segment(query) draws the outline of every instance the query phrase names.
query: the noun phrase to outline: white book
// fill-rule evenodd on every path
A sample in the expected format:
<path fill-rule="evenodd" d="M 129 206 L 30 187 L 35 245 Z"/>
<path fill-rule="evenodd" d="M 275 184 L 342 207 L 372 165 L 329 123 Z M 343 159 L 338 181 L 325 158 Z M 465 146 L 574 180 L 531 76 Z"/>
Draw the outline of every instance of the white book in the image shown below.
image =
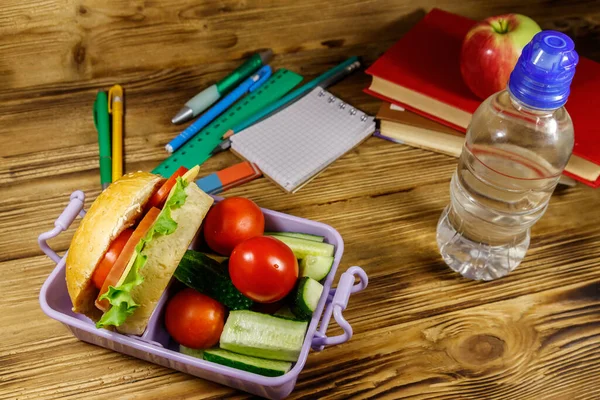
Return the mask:
<path fill-rule="evenodd" d="M 320 87 L 316 87 L 309 93 L 285 109 L 231 137 L 231 147 L 233 151 L 246 160 L 256 164 L 263 173 L 288 192 L 295 192 L 312 178 L 336 160 L 370 136 L 375 131 L 375 122 L 374 118 L 344 102 Z"/>

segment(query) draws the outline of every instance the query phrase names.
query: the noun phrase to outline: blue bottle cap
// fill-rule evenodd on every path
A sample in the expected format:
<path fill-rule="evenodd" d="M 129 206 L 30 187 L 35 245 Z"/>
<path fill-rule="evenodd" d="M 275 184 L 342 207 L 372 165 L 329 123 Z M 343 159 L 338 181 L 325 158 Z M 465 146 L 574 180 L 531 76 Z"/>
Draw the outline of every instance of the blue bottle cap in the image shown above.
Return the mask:
<path fill-rule="evenodd" d="M 533 38 L 524 48 L 510 77 L 508 88 L 511 94 L 517 99 L 528 106 L 537 109 L 550 110 L 559 108 L 565 104 L 570 93 L 570 87 L 579 58 L 572 40 L 566 35 L 556 31 L 547 30 L 538 33 Z"/>

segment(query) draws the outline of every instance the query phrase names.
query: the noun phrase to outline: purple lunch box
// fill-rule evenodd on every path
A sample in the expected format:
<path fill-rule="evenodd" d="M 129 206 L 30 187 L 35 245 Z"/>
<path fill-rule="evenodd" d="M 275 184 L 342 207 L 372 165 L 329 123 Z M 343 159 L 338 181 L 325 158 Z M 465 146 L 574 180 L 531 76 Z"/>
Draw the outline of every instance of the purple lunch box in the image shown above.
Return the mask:
<path fill-rule="evenodd" d="M 298 377 L 306 362 L 310 348 L 319 352 L 326 346 L 344 343 L 352 337 L 352 328 L 342 315 L 351 294 L 363 290 L 369 282 L 366 273 L 359 267 L 352 267 L 342 274 L 336 289 L 332 289 L 332 284 L 343 253 L 344 245 L 340 234 L 329 225 L 269 210 L 263 209 L 267 231 L 277 231 L 300 232 L 324 236 L 325 241 L 335 246 L 334 264 L 324 283 L 324 290 L 312 319 L 309 324 L 299 359 L 287 374 L 277 377 L 267 377 L 225 366 L 182 354 L 177 351 L 178 345 L 170 337 L 163 324 L 163 310 L 168 297 L 176 288 L 178 282 L 173 280 L 156 307 L 143 336 L 126 335 L 104 329 L 97 329 L 92 321 L 86 317 L 72 312 L 72 304 L 67 291 L 65 277 L 65 256 L 61 257 L 48 246 L 47 240 L 58 235 L 69 227 L 76 217 L 85 215 L 84 206 L 84 192 L 76 191 L 71 194 L 69 204 L 55 222 L 53 229 L 40 235 L 38 241 L 40 247 L 57 265 L 43 285 L 39 297 L 41 307 L 45 314 L 67 326 L 77 339 L 209 380 L 270 399 L 283 399 L 292 392 Z M 332 316 L 343 330 L 343 334 L 331 337 L 325 336 Z M 213 196 L 217 202 L 223 199 Z M 360 282 L 355 283 L 356 276 Z"/>

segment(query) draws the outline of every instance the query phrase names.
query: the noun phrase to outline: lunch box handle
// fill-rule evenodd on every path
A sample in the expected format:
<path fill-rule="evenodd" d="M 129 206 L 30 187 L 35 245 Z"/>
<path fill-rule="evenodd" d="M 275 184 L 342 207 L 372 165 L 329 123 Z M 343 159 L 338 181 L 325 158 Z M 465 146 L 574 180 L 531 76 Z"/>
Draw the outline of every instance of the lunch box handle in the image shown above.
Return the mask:
<path fill-rule="evenodd" d="M 43 233 L 38 237 L 38 243 L 43 252 L 57 264 L 60 262 L 61 258 L 47 243 L 48 240 L 57 236 L 64 231 L 69 228 L 69 227 L 78 215 L 82 217 L 86 214 L 84 210 L 83 211 L 85 196 L 82 191 L 76 191 L 71 194 L 69 203 L 54 223 L 54 229 Z"/>
<path fill-rule="evenodd" d="M 312 348 L 316 351 L 322 351 L 325 346 L 335 345 L 343 343 L 347 341 L 352 337 L 353 331 L 351 325 L 344 319 L 342 312 L 346 309 L 351 294 L 361 291 L 367 287 L 368 283 L 368 277 L 365 271 L 361 268 L 357 266 L 353 266 L 341 275 L 337 288 L 331 289 L 328 296 L 324 313 L 319 329 L 315 334 L 312 340 Z M 327 330 L 332 314 L 338 325 L 344 330 L 343 334 L 331 337 L 326 336 Z M 355 277 L 358 277 L 360 281 L 355 284 Z"/>

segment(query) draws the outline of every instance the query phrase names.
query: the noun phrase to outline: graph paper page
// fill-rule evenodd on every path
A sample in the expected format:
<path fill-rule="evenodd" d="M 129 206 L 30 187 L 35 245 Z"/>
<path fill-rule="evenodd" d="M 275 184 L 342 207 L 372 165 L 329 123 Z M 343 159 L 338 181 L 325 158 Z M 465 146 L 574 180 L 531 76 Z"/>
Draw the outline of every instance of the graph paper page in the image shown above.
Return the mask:
<path fill-rule="evenodd" d="M 232 137 L 232 149 L 245 159 L 256 164 L 264 173 L 287 191 L 292 192 L 304 183 L 369 136 L 375 129 L 374 119 L 318 87 L 298 101 L 280 112 L 240 132 Z"/>

